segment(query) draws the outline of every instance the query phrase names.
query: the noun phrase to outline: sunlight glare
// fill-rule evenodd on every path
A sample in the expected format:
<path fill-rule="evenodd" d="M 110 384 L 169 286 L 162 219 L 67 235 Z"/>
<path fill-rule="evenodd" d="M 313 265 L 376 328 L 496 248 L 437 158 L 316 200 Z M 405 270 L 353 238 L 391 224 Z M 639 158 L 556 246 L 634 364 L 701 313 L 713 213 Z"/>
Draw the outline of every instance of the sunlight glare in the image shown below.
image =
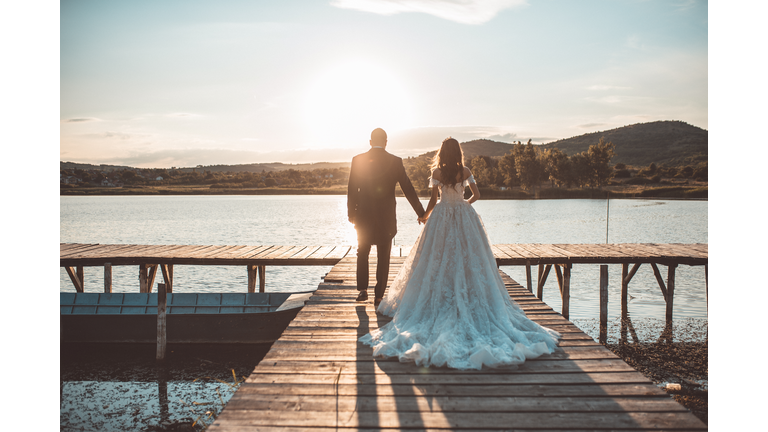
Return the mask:
<path fill-rule="evenodd" d="M 410 96 L 398 78 L 385 67 L 373 63 L 361 61 L 354 61 L 336 65 L 322 72 L 318 77 L 308 93 L 305 106 L 305 112 L 309 143 L 314 147 L 326 148 L 331 147 L 342 147 L 367 143 L 372 130 L 378 127 L 384 128 L 388 133 L 411 126 L 413 109 Z"/>

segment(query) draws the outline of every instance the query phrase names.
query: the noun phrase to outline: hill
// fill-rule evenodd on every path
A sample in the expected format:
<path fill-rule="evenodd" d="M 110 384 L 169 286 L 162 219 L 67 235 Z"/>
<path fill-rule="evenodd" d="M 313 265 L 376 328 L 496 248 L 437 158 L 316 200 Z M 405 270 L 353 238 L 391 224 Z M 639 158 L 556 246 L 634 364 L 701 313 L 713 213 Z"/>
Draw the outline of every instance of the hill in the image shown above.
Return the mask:
<path fill-rule="evenodd" d="M 631 125 L 605 131 L 590 133 L 541 145 L 540 149 L 557 148 L 570 156 L 587 150 L 589 146 L 597 143 L 601 137 L 607 142 L 612 142 L 615 146 L 615 155 L 611 162 L 637 166 L 646 166 L 653 162 L 658 165 L 665 164 L 672 166 L 693 165 L 708 161 L 708 131 L 680 121 L 657 121 Z"/>
<path fill-rule="evenodd" d="M 514 146 L 513 144 L 505 143 L 484 139 L 479 139 L 461 143 L 461 147 L 464 154 L 465 163 L 477 156 L 501 157 L 510 152 Z M 431 163 L 432 159 L 436 153 L 436 150 L 419 155 L 414 159 L 424 159 Z"/>
<path fill-rule="evenodd" d="M 288 164 L 277 162 L 272 163 L 260 163 L 229 165 L 211 165 L 207 166 L 199 165 L 196 167 L 177 168 L 178 171 L 187 172 L 197 171 L 224 172 L 250 172 L 254 173 L 280 171 L 291 169 L 302 171 L 308 170 L 321 169 L 349 168 L 350 162 L 324 162 L 300 164 Z M 136 167 L 110 165 L 104 164 L 99 165 L 70 162 L 60 162 L 60 170 L 71 169 L 97 170 L 104 171 L 121 170 L 125 169 L 136 170 Z"/>

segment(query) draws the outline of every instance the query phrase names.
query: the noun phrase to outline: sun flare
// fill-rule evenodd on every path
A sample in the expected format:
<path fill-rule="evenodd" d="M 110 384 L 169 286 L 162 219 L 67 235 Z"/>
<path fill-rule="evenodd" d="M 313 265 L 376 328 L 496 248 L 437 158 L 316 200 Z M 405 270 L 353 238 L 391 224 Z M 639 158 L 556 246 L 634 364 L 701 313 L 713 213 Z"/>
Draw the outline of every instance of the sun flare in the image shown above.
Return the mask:
<path fill-rule="evenodd" d="M 371 131 L 379 126 L 389 132 L 409 127 L 412 120 L 412 108 L 411 97 L 397 76 L 383 66 L 367 62 L 354 61 L 336 65 L 320 73 L 307 94 L 305 109 L 306 123 L 308 127 L 308 140 L 315 147 L 340 147 L 361 142 L 367 143 Z"/>

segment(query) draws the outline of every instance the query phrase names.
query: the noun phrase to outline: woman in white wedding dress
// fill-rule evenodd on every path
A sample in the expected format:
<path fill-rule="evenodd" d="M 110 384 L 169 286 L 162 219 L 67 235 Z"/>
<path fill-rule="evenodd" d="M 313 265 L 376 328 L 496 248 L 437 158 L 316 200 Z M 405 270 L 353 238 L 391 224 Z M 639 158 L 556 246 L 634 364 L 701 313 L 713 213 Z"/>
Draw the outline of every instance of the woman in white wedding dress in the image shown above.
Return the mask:
<path fill-rule="evenodd" d="M 499 274 L 488 236 L 480 218 L 471 205 L 480 195 L 470 169 L 463 166 L 463 155 L 457 139 L 447 138 L 435 157 L 430 184 L 433 190 L 425 215 L 419 222 L 426 222 L 411 252 L 378 308 L 378 313 L 393 317 L 391 322 L 359 339 L 362 343 L 372 346 L 374 356 L 396 357 L 405 362 L 414 362 L 420 366 L 446 366 L 457 369 L 480 369 L 484 366 L 495 367 L 523 364 L 527 360 L 555 351 L 560 334 L 528 319 L 518 305 L 511 300 Z M 464 188 L 470 186 L 473 196 L 464 201 Z"/>

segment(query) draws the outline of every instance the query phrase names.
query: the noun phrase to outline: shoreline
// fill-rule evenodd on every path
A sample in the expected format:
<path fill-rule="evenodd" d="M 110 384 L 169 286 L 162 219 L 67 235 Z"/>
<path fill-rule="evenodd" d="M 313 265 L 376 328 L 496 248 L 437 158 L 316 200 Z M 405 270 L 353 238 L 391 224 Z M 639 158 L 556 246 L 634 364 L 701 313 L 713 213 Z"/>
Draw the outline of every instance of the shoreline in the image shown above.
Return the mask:
<path fill-rule="evenodd" d="M 480 188 L 481 200 L 527 200 L 560 199 L 656 199 L 703 201 L 708 201 L 708 186 L 676 186 L 672 185 L 647 188 L 608 187 L 602 190 L 580 189 L 541 188 L 531 192 L 518 189 L 502 190 L 494 188 Z M 347 195 L 346 187 L 323 188 L 228 188 L 188 187 L 148 186 L 146 187 L 94 187 L 60 188 L 60 196 L 186 196 L 197 195 L 201 196 L 254 195 Z M 428 189 L 417 190 L 419 198 L 429 198 L 431 194 Z M 404 196 L 399 189 L 395 192 L 398 197 Z"/>

